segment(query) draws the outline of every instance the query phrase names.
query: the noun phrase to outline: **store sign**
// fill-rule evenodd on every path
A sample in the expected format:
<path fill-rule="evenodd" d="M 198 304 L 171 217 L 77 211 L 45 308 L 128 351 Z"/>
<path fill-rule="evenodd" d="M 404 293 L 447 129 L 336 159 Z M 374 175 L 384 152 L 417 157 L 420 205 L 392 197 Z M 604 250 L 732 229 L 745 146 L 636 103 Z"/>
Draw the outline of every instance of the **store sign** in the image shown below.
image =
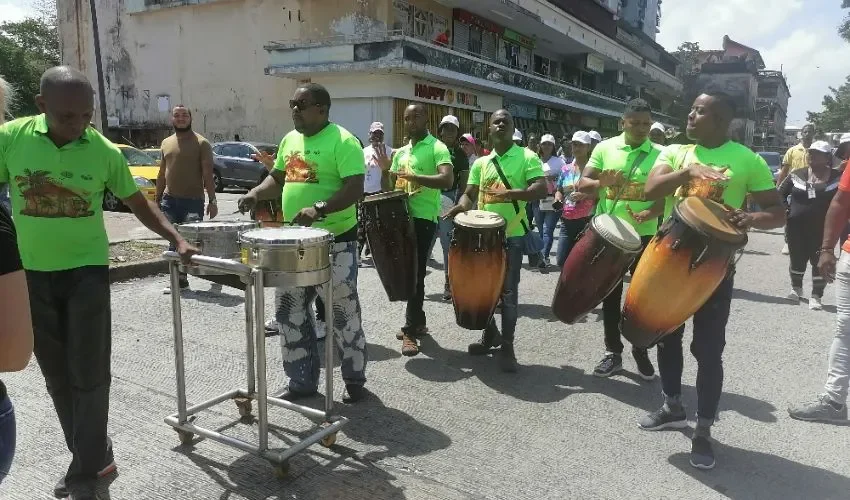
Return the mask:
<path fill-rule="evenodd" d="M 586 56 L 586 63 L 585 65 L 588 71 L 591 71 L 597 73 L 604 73 L 605 69 L 605 62 L 603 58 L 594 54 L 588 53 Z"/>
<path fill-rule="evenodd" d="M 527 103 L 505 100 L 504 103 L 504 108 L 511 113 L 514 118 L 523 118 L 536 120 L 538 115 L 538 110 L 536 105 Z"/>
<path fill-rule="evenodd" d="M 551 121 L 555 122 L 566 123 L 570 122 L 570 118 L 568 112 L 563 110 L 543 107 L 539 107 L 539 119 L 545 121 Z"/>
<path fill-rule="evenodd" d="M 461 91 L 457 91 L 427 84 L 415 83 L 414 92 L 415 97 L 442 102 L 448 105 L 454 105 L 454 104 L 471 107 L 480 107 L 477 94 Z"/>
<path fill-rule="evenodd" d="M 507 40 L 512 41 L 522 46 L 529 48 L 535 48 L 536 44 L 536 40 L 521 34 L 509 29 L 505 28 L 503 34 L 502 32 L 502 37 Z"/>
<path fill-rule="evenodd" d="M 504 28 L 493 22 L 475 15 L 462 9 L 454 9 L 454 19 L 466 24 L 476 27 L 482 30 L 494 33 L 501 35 L 505 31 Z"/>

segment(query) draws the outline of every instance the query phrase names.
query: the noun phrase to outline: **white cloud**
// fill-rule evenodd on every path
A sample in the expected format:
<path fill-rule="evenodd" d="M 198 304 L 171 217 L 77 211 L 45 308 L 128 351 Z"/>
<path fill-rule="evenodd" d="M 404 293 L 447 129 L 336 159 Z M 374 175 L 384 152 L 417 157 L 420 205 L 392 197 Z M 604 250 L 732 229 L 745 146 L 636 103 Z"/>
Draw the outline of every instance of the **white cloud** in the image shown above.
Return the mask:
<path fill-rule="evenodd" d="M 14 22 L 19 21 L 28 16 L 35 15 L 34 11 L 29 4 L 29 3 L 24 0 L 0 0 L 0 23 L 7 22 Z"/>

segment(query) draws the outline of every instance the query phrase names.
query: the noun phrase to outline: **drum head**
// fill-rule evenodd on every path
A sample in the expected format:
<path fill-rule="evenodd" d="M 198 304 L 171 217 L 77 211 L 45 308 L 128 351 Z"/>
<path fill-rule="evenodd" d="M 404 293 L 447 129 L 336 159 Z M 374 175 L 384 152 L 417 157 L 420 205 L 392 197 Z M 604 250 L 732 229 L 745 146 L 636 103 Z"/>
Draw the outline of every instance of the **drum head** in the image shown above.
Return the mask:
<path fill-rule="evenodd" d="M 677 206 L 675 210 L 684 222 L 701 232 L 720 240 L 735 243 L 745 241 L 747 237 L 745 232 L 729 223 L 726 217 L 729 211 L 722 205 L 714 201 L 703 198 L 691 196 L 683 199 Z"/>
<path fill-rule="evenodd" d="M 388 200 L 400 199 L 409 197 L 407 192 L 401 191 L 391 191 L 389 192 L 381 193 L 372 195 L 365 197 L 363 203 L 373 203 Z"/>
<path fill-rule="evenodd" d="M 484 229 L 491 228 L 497 228 L 505 226 L 506 222 L 504 218 L 498 214 L 492 212 L 480 210 L 471 210 L 457 215 L 454 220 L 454 223 L 461 226 L 472 228 L 480 228 Z"/>
<path fill-rule="evenodd" d="M 176 225 L 178 232 L 205 233 L 221 231 L 228 232 L 236 232 L 250 230 L 258 227 L 258 223 L 253 221 L 204 221 L 200 222 L 188 223 Z"/>
<path fill-rule="evenodd" d="M 641 238 L 633 226 L 620 218 L 609 214 L 601 214 L 592 218 L 591 225 L 595 232 L 596 232 L 607 241 L 616 247 L 626 251 L 639 251 L 641 247 Z"/>
<path fill-rule="evenodd" d="M 331 240 L 333 236 L 330 232 L 322 229 L 297 226 L 291 226 L 287 227 L 273 227 L 256 229 L 246 232 L 241 235 L 241 241 L 248 244 L 265 245 L 286 245 L 309 244 L 320 244 Z"/>

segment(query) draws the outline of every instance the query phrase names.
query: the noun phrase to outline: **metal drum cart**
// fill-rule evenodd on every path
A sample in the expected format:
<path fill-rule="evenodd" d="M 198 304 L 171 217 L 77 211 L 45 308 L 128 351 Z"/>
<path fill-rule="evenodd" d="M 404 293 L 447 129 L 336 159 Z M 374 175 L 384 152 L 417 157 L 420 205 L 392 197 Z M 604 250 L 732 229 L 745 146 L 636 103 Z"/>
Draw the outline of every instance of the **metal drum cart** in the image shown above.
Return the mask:
<path fill-rule="evenodd" d="M 335 342 L 333 329 L 332 288 L 332 264 L 330 256 L 331 234 L 324 230 L 301 227 L 257 228 L 238 233 L 237 240 L 241 245 L 240 262 L 232 259 L 197 255 L 191 258 L 192 265 L 184 267 L 175 251 L 162 254 L 169 263 L 171 287 L 178 408 L 176 413 L 165 418 L 165 422 L 175 428 L 182 444 L 189 444 L 196 434 L 264 458 L 273 464 L 276 475 L 283 476 L 288 472 L 288 459 L 316 443 L 329 447 L 335 444 L 337 433 L 349 420 L 333 413 L 333 375 Z M 179 274 L 182 269 L 199 277 L 245 290 L 245 333 L 247 366 L 246 389 L 235 389 L 193 406 L 187 405 L 185 366 Z M 267 362 L 265 346 L 265 287 L 303 287 L 325 285 L 323 298 L 326 319 L 325 362 L 325 397 L 324 412 L 268 395 L 266 374 Z M 258 442 L 254 444 L 194 424 L 194 415 L 228 400 L 234 401 L 242 418 L 251 415 L 253 400 L 257 403 Z M 316 424 L 315 430 L 305 439 L 282 451 L 269 450 L 268 404 L 301 413 Z M 202 236 L 188 240 L 193 241 L 204 240 Z"/>

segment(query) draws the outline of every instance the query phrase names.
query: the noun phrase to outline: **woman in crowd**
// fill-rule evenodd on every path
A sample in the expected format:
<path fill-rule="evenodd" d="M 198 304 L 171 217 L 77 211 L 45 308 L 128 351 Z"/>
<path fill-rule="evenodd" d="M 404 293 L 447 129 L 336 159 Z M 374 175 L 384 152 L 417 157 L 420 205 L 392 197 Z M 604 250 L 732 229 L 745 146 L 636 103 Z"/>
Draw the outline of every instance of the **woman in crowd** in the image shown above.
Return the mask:
<path fill-rule="evenodd" d="M 585 228 L 590 219 L 594 206 L 594 201 L 591 196 L 578 191 L 577 186 L 582 177 L 582 172 L 590 157 L 591 138 L 587 132 L 579 131 L 573 135 L 571 142 L 571 149 L 574 156 L 572 163 L 563 166 L 561 173 L 556 182 L 555 206 L 560 207 L 561 229 L 557 254 L 557 264 L 559 268 L 563 267 L 575 241 Z"/>
<path fill-rule="evenodd" d="M 556 141 L 553 135 L 545 133 L 540 140 L 539 151 L 539 156 L 543 164 L 543 169 L 546 179 L 548 192 L 547 197 L 539 202 L 539 210 L 535 213 L 537 225 L 540 229 L 543 242 L 543 256 L 544 264 L 549 265 L 549 258 L 553 243 L 554 232 L 559 219 L 559 214 L 553 206 L 556 182 L 565 166 L 564 160 L 556 154 Z"/>
<path fill-rule="evenodd" d="M 461 147 L 467 156 L 470 167 L 478 157 L 481 156 L 480 152 L 481 152 L 480 148 L 475 138 L 469 132 L 461 136 L 459 143 Z"/>
<path fill-rule="evenodd" d="M 803 280 L 808 262 L 812 265 L 812 291 L 808 306 L 813 310 L 822 310 L 821 301 L 826 283 L 825 279 L 820 275 L 818 268 L 819 252 L 823 236 L 826 213 L 838 186 L 841 173 L 831 168 L 832 154 L 830 145 L 824 141 L 815 141 L 808 149 L 808 157 L 809 169 L 797 169 L 785 178 L 779 188 L 780 193 L 787 208 L 787 221 L 786 230 L 790 256 L 790 274 L 792 290 L 788 297 L 797 303 L 803 296 Z"/>

